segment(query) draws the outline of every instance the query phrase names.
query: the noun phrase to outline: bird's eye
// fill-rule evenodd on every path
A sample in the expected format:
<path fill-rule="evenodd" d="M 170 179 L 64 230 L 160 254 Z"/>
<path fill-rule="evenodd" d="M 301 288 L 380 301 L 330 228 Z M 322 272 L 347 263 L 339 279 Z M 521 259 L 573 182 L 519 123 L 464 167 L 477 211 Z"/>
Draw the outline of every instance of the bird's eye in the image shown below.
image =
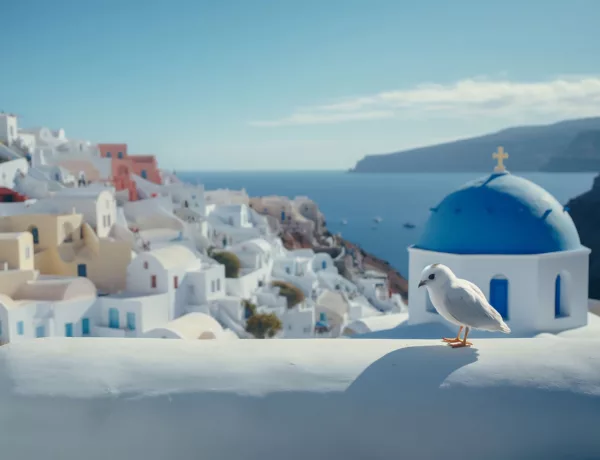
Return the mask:
<path fill-rule="evenodd" d="M 433 280 L 435 279 L 435 275 L 434 274 L 430 274 L 428 278 L 430 279 L 428 280 Z"/>

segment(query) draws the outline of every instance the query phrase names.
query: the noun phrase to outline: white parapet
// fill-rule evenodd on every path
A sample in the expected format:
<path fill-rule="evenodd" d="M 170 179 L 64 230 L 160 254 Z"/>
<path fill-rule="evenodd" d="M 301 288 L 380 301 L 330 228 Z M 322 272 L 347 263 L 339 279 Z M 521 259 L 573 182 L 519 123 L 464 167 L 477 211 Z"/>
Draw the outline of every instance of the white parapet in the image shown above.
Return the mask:
<path fill-rule="evenodd" d="M 442 458 L 525 459 L 600 458 L 600 341 L 550 338 L 529 339 L 479 339 L 473 348 L 453 349 L 431 340 L 274 340 L 196 341 L 149 339 L 40 339 L 0 347 L 0 458 L 25 460 L 44 459 L 76 460 L 283 459 L 438 459 Z"/>

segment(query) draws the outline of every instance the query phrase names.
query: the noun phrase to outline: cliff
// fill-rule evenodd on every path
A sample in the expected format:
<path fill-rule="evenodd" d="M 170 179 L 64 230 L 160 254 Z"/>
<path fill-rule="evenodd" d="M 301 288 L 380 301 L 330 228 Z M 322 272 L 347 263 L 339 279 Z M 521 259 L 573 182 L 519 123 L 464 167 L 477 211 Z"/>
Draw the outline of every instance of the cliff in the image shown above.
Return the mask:
<path fill-rule="evenodd" d="M 589 273 L 589 297 L 595 299 L 600 299 L 600 174 L 595 179 L 591 190 L 569 201 L 566 206 L 570 209 L 570 214 L 578 230 L 582 244 L 591 249 Z"/>
<path fill-rule="evenodd" d="M 282 240 L 284 247 L 289 250 L 294 249 L 308 248 L 312 249 L 316 252 L 328 252 L 331 256 L 335 258 L 341 247 L 345 247 L 347 255 L 337 266 L 340 274 L 346 278 L 352 281 L 353 267 L 352 257 L 349 255 L 349 251 L 353 251 L 360 258 L 361 262 L 365 269 L 372 269 L 386 274 L 388 278 L 389 286 L 392 292 L 401 295 L 404 301 L 408 301 L 408 280 L 405 278 L 386 261 L 366 252 L 358 245 L 342 238 L 335 238 L 336 246 L 332 248 L 321 245 L 324 239 L 322 235 L 316 235 L 311 243 L 303 234 L 292 232 L 283 232 L 280 236 Z M 325 229 L 326 234 L 330 233 Z"/>
<path fill-rule="evenodd" d="M 511 155 L 507 167 L 512 171 L 596 171 L 600 169 L 600 146 L 596 139 L 600 130 L 600 117 L 582 119 L 570 120 L 548 125 L 515 127 L 490 134 L 463 140 L 387 154 L 368 155 L 358 162 L 352 172 L 365 173 L 404 172 L 479 172 L 490 171 L 491 155 L 500 145 Z"/>

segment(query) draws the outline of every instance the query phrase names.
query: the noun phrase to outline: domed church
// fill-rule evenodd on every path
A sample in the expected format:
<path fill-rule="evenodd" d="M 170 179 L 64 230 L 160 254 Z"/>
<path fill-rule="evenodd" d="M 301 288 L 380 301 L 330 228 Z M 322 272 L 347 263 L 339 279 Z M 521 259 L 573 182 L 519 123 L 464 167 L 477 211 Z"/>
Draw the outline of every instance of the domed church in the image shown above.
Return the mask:
<path fill-rule="evenodd" d="M 492 156 L 498 162 L 492 174 L 468 183 L 446 197 L 433 209 L 418 244 L 409 247 L 409 325 L 443 321 L 432 305 L 426 290 L 417 287 L 422 269 L 430 264 L 441 263 L 450 267 L 458 277 L 467 279 L 479 286 L 490 302 L 502 316 L 515 335 L 532 335 L 543 332 L 554 333 L 587 325 L 588 315 L 588 270 L 590 250 L 581 245 L 577 230 L 566 208 L 544 189 L 526 179 L 511 174 L 504 168 L 504 161 L 508 156 L 501 147 Z"/>

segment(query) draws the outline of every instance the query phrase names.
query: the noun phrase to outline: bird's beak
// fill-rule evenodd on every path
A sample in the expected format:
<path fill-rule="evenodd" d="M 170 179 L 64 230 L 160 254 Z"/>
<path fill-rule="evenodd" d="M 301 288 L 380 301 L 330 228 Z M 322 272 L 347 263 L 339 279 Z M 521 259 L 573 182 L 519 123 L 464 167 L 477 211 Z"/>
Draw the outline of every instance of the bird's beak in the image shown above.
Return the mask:
<path fill-rule="evenodd" d="M 425 285 L 426 283 L 426 281 L 425 280 L 421 280 L 418 285 L 419 288 Z"/>

